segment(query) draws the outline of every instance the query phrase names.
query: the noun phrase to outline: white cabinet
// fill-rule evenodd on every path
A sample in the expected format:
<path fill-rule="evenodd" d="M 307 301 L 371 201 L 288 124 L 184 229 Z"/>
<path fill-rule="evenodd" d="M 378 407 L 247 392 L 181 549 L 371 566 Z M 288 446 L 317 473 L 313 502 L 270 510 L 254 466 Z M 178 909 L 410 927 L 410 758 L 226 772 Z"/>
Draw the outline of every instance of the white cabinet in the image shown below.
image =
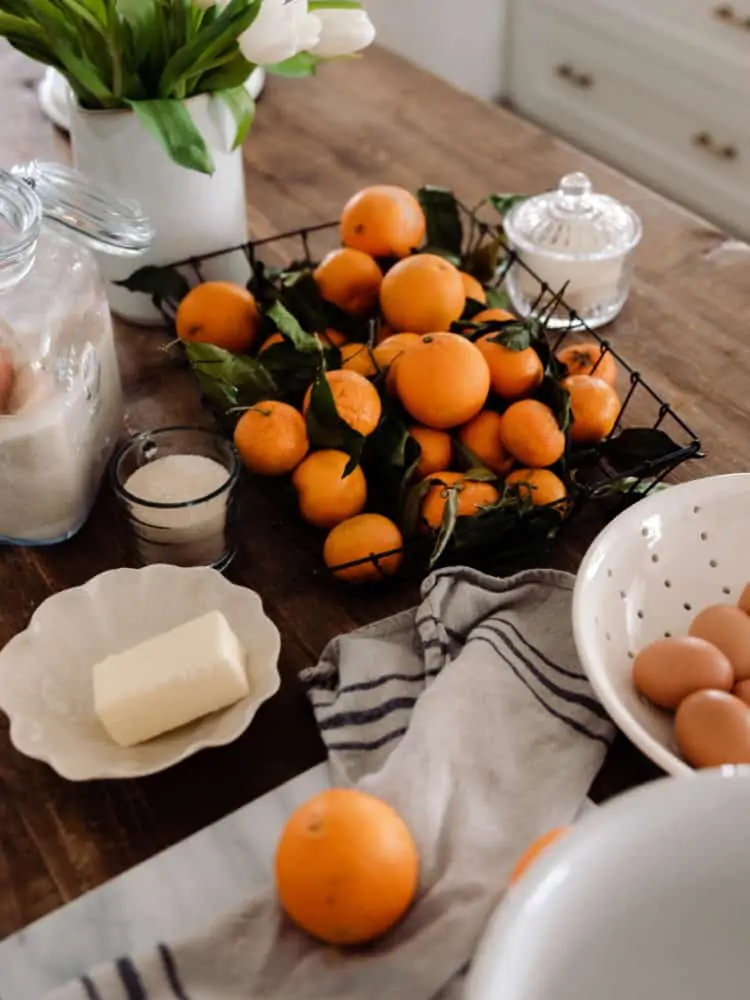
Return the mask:
<path fill-rule="evenodd" d="M 366 0 L 367 9 L 377 29 L 379 43 L 466 91 L 485 99 L 493 99 L 501 95 L 503 88 L 504 25 L 506 0 Z"/>
<path fill-rule="evenodd" d="M 750 28 L 742 26 L 746 16 L 750 25 L 750 0 L 741 0 L 733 7 L 708 0 L 631 0 L 628 5 L 609 0 L 515 0 L 508 29 L 508 96 L 517 109 L 534 119 L 733 231 L 750 237 L 750 115 Z"/>

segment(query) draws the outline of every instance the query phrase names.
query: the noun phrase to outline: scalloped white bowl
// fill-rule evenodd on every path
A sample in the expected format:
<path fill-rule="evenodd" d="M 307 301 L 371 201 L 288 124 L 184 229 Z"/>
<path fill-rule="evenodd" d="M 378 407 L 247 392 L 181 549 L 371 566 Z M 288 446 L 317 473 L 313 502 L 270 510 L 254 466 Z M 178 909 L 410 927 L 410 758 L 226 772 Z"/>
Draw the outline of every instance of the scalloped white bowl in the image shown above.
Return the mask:
<path fill-rule="evenodd" d="M 669 634 L 687 634 L 692 618 L 708 604 L 735 603 L 750 578 L 750 474 L 732 474 L 697 480 L 670 488 L 639 501 L 612 521 L 591 545 L 578 571 L 573 598 L 573 631 L 578 654 L 594 690 L 615 723 L 635 745 L 665 771 L 676 776 L 695 774 L 680 755 L 673 736 L 673 716 L 653 706 L 637 693 L 632 682 L 632 659 L 647 643 Z"/>
<path fill-rule="evenodd" d="M 73 781 L 138 777 L 162 771 L 202 749 L 231 743 L 247 729 L 261 704 L 278 691 L 280 680 L 277 665 L 280 648 L 280 633 L 263 611 L 261 599 L 255 592 L 233 584 L 212 569 L 152 565 L 142 569 L 119 569 L 102 573 L 84 585 L 54 595 L 38 606 L 26 630 L 14 637 L 0 653 L 0 707 L 9 717 L 11 742 L 22 754 L 48 763 L 60 776 Z M 234 705 L 131 749 L 118 747 L 107 735 L 93 710 L 92 666 L 107 655 L 121 651 L 211 610 L 221 610 L 247 651 L 251 694 Z"/>

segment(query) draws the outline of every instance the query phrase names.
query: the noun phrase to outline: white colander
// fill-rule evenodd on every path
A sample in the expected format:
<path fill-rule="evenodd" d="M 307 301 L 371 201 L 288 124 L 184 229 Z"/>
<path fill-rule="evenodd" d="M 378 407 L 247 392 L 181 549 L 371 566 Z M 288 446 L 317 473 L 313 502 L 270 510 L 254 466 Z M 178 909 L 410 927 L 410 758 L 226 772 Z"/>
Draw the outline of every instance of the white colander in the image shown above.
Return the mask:
<path fill-rule="evenodd" d="M 595 540 L 582 562 L 575 585 L 573 604 L 573 635 L 581 662 L 601 702 L 626 736 L 661 768 L 674 775 L 691 774 L 693 769 L 681 759 L 673 737 L 673 716 L 651 706 L 635 692 L 632 682 L 632 658 L 642 647 L 656 638 L 687 633 L 692 618 L 700 609 L 715 603 L 735 603 L 745 585 L 750 583 L 750 473 L 708 478 L 669 488 L 642 500 L 618 516 Z"/>

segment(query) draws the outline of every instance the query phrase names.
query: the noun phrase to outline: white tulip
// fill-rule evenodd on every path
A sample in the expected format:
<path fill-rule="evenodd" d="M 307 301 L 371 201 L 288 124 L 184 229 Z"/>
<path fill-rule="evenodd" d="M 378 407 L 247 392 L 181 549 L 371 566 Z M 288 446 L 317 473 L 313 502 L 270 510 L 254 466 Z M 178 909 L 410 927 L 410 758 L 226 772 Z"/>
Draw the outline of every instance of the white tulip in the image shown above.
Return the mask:
<path fill-rule="evenodd" d="M 290 58 L 300 52 L 312 49 L 319 41 L 321 27 L 319 17 L 309 13 L 307 0 L 264 0 L 254 23 L 238 39 L 239 46 L 246 60 L 260 66 L 276 64 Z"/>
<path fill-rule="evenodd" d="M 376 36 L 375 28 L 365 9 L 345 8 L 316 8 L 315 15 L 319 20 L 321 25 L 320 41 L 310 51 L 320 58 L 333 58 L 352 54 L 370 45 Z"/>

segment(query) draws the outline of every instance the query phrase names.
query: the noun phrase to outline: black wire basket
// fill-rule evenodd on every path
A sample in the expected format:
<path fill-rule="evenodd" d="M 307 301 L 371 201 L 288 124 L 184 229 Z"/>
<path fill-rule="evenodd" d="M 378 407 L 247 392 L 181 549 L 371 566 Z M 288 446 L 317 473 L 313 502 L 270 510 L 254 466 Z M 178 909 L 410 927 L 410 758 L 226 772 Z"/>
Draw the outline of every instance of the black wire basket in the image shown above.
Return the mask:
<path fill-rule="evenodd" d="M 500 574 L 544 561 L 554 540 L 571 531 L 582 513 L 596 505 L 606 519 L 658 488 L 684 461 L 701 456 L 701 442 L 688 425 L 608 341 L 588 326 L 565 301 L 565 289 L 552 289 L 504 243 L 501 224 L 481 218 L 478 208 L 469 209 L 455 202 L 461 220 L 462 260 L 480 260 L 486 274 L 483 283 L 494 304 L 507 304 L 506 279 L 512 266 L 523 268 L 539 289 L 530 320 L 537 338 L 535 345 L 549 371 L 554 368 L 556 354 L 567 345 L 584 342 L 598 344 L 599 356 L 593 372 L 611 356 L 617 364 L 621 407 L 613 430 L 598 444 L 567 450 L 560 471 L 569 492 L 564 501 L 544 507 L 520 500 L 518 495 L 473 517 L 458 518 L 445 539 L 423 531 L 405 532 L 404 548 L 372 553 L 366 557 L 328 568 L 338 575 L 363 567 L 372 567 L 371 577 L 390 575 L 394 555 L 403 556 L 401 571 L 422 575 L 435 566 L 460 562 Z M 338 222 L 329 222 L 271 235 L 200 257 L 191 257 L 163 268 L 143 268 L 123 283 L 130 291 L 149 294 L 169 325 L 173 324 L 179 302 L 193 284 L 214 278 L 215 267 L 232 255 L 236 274 L 258 295 L 260 283 L 278 283 L 281 273 L 310 271 L 327 252 L 339 246 Z M 404 522 L 404 492 L 386 491 L 373 497 L 372 508 Z M 373 343 L 378 325 L 371 321 L 367 326 L 343 330 L 352 339 Z M 481 333 L 503 330 L 519 321 L 484 324 Z M 464 335 L 475 336 L 470 317 L 458 323 Z M 331 324 L 347 326 L 348 318 L 338 314 Z M 276 484 L 263 479 L 263 490 L 279 489 Z M 548 329 L 548 320 L 554 312 L 556 329 Z M 281 495 L 294 494 L 288 487 L 281 486 Z M 367 447 L 361 459 L 368 471 Z M 433 249 L 430 229 L 428 225 L 428 249 Z M 208 404 L 216 411 L 215 399 Z"/>

